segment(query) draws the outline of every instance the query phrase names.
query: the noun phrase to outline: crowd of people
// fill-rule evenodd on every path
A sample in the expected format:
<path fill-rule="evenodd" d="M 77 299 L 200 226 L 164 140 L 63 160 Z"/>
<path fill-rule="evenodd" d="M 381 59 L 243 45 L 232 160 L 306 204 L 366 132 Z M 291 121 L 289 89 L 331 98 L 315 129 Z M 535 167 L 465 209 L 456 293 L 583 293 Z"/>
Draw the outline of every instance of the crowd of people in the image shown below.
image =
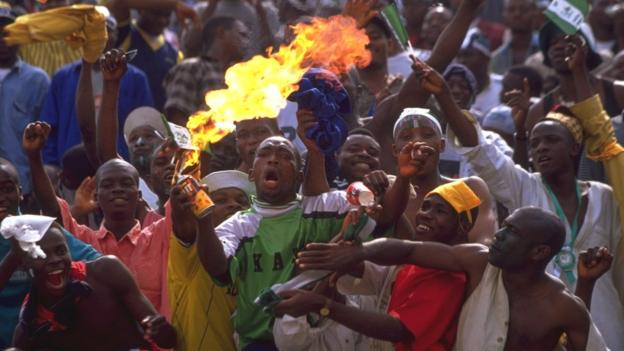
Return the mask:
<path fill-rule="evenodd" d="M 0 327 L 0 350 L 399 350 L 546 350 L 624 351 L 624 123 L 624 2 L 617 0 L 553 0 L 579 12 L 588 4 L 588 14 L 572 32 L 544 11 L 557 5 L 545 0 L 405 0 L 389 3 L 383 0 L 1 0 L 0 5 Z M 332 151 L 309 131 L 320 129 L 319 112 L 288 100 L 278 115 L 239 120 L 231 133 L 199 151 L 199 165 L 182 170 L 180 158 L 187 152 L 172 130 L 182 130 L 195 112 L 209 109 L 205 94 L 224 88 L 227 69 L 256 55 L 265 55 L 294 39 L 292 26 L 334 16 L 352 17 L 368 39 L 369 62 L 332 78 L 338 92 L 348 96 Z M 51 34 L 77 23 L 71 17 L 84 18 L 83 41 Z M 32 38 L 17 43 L 11 39 L 17 26 L 30 26 Z M 407 46 L 386 9 L 397 7 Z"/>

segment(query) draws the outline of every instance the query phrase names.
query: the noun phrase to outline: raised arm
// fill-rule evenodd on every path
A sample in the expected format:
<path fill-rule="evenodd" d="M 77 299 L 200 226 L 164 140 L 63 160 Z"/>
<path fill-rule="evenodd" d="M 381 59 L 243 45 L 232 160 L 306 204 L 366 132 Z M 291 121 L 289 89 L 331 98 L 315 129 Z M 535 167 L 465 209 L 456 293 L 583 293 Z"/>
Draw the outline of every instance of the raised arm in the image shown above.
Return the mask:
<path fill-rule="evenodd" d="M 96 141 L 98 158 L 101 164 L 111 159 L 118 157 L 117 149 L 118 121 L 118 100 L 121 80 L 127 69 L 127 62 L 123 52 L 117 49 L 113 49 L 105 53 L 100 60 L 100 66 L 104 80 L 102 100 L 99 113 L 97 119 L 97 137 Z"/>
<path fill-rule="evenodd" d="M 50 132 L 50 126 L 44 122 L 34 122 L 27 125 L 25 129 L 22 143 L 25 152 L 28 158 L 32 180 L 34 193 L 39 203 L 39 205 L 44 215 L 55 217 L 59 223 L 63 223 L 60 207 L 57 202 L 56 194 L 53 186 L 44 169 L 41 152 L 44 145 Z"/>
<path fill-rule="evenodd" d="M 76 98 L 75 105 L 77 118 L 80 132 L 86 151 L 88 160 L 96 170 L 99 166 L 99 161 L 97 156 L 96 141 L 95 106 L 93 96 L 92 73 L 92 64 L 83 60 L 80 71 L 78 85 L 76 91 Z"/>
<path fill-rule="evenodd" d="M 308 151 L 305 169 L 304 181 L 302 187 L 304 196 L 317 196 L 330 190 L 327 179 L 325 163 L 325 156 L 319 149 L 314 140 L 308 139 L 305 135 L 305 131 L 319 123 L 318 122 L 312 112 L 307 110 L 297 110 L 297 117 L 298 123 L 297 132 L 300 138 L 306 147 Z"/>
<path fill-rule="evenodd" d="M 229 268 L 228 259 L 225 254 L 223 245 L 217 236 L 214 228 L 211 215 L 208 215 L 207 217 L 198 221 L 197 244 L 199 258 L 205 270 L 215 279 L 225 284 L 232 283 L 228 272 Z"/>
<path fill-rule="evenodd" d="M 422 88 L 428 92 L 434 95 L 442 110 L 446 118 L 450 128 L 454 131 L 461 144 L 467 147 L 478 146 L 478 136 L 474 126 L 471 122 L 457 105 L 454 100 L 448 86 L 440 73 L 421 61 L 417 61 L 414 66 L 415 73 L 421 81 Z"/>
<path fill-rule="evenodd" d="M 176 333 L 174 329 L 166 320 L 163 316 L 157 314 L 155 309 L 139 289 L 137 284 L 132 275 L 123 263 L 119 259 L 114 256 L 105 256 L 93 262 L 90 271 L 95 275 L 97 279 L 109 286 L 115 292 L 115 296 L 119 298 L 134 320 L 140 323 L 144 330 L 144 336 L 147 341 L 153 342 L 161 348 L 172 348 L 176 346 L 177 341 Z"/>
<path fill-rule="evenodd" d="M 515 163 L 527 170 L 530 168 L 527 143 L 528 145 L 528 133 L 526 127 L 526 121 L 528 116 L 530 105 L 530 92 L 528 79 L 526 77 L 523 82 L 523 90 L 515 90 L 505 93 L 505 98 L 508 100 L 507 105 L 511 107 L 511 111 L 515 129 L 514 140 L 515 141 L 513 159 Z"/>
<path fill-rule="evenodd" d="M 299 252 L 297 262 L 300 268 L 306 270 L 320 269 L 341 272 L 348 272 L 351 268 L 363 261 L 370 261 L 376 264 L 389 266 L 393 265 L 412 264 L 430 268 L 452 271 L 474 272 L 476 267 L 481 269 L 486 266 L 484 259 L 487 255 L 487 248 L 481 245 L 464 245 L 450 246 L 433 242 L 408 241 L 384 238 L 374 240 L 361 245 L 345 242 L 334 244 L 314 243 L 306 245 L 306 250 Z"/>
<path fill-rule="evenodd" d="M 588 310 L 590 309 L 593 290 L 596 282 L 599 278 L 609 271 L 612 265 L 613 257 L 606 247 L 595 247 L 584 251 L 579 254 L 579 259 L 577 264 L 578 280 L 575 292 L 576 295 L 583 300 Z"/>

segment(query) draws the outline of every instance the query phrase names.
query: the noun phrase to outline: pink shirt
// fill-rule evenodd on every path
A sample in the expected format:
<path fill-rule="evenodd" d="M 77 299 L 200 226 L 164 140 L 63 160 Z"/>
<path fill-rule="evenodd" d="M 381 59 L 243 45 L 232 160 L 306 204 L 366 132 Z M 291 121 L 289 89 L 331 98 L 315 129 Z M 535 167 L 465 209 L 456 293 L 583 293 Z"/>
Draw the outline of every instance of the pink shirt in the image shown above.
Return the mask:
<path fill-rule="evenodd" d="M 114 234 L 106 229 L 104 221 L 98 230 L 94 230 L 84 225 L 78 224 L 71 214 L 69 205 L 65 200 L 57 198 L 63 221 L 63 226 L 77 238 L 91 245 L 102 254 L 116 256 L 126 265 L 133 275 L 143 293 L 160 313 L 169 319 L 170 313 L 167 290 L 167 269 L 169 245 L 169 238 L 172 228 L 170 215 L 142 228 L 138 220 L 133 228 L 118 241 Z"/>

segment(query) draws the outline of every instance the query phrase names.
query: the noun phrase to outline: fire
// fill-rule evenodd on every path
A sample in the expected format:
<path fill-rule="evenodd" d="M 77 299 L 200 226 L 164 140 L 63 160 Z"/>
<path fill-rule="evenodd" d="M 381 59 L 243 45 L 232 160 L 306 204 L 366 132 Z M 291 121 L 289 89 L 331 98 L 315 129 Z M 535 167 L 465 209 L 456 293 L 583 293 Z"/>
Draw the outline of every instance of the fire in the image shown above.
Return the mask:
<path fill-rule="evenodd" d="M 281 109 L 286 106 L 286 98 L 298 89 L 297 84 L 310 67 L 323 67 L 337 74 L 345 73 L 353 64 L 363 68 L 371 61 L 370 53 L 366 48 L 369 40 L 363 29 L 358 29 L 354 18 L 341 16 L 327 18 L 316 18 L 309 24 L 298 24 L 292 28 L 296 36 L 292 42 L 274 53 L 269 50 L 266 57 L 258 55 L 247 61 L 232 66 L 225 72 L 225 82 L 228 88 L 209 92 L 206 96 L 206 103 L 211 110 L 197 112 L 191 116 L 187 124 L 193 138 L 193 144 L 203 150 L 211 143 L 217 142 L 236 128 L 234 122 L 261 117 L 275 118 Z M 196 158 L 192 157 L 187 163 L 197 162 Z"/>

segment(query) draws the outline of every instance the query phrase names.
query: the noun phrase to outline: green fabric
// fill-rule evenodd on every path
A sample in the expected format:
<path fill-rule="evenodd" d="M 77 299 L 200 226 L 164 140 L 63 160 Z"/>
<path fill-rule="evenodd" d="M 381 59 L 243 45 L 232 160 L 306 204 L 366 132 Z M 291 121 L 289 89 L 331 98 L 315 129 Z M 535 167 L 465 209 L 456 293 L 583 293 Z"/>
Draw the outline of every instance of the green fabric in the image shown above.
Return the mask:
<path fill-rule="evenodd" d="M 390 27 L 395 37 L 403 49 L 406 50 L 409 46 L 409 37 L 401 18 L 400 14 L 396 5 L 394 2 L 392 2 L 383 8 L 382 15 Z"/>
<path fill-rule="evenodd" d="M 282 283 L 287 281 L 295 275 L 295 258 L 296 252 L 302 249 L 309 242 L 327 242 L 340 231 L 344 217 L 344 213 L 334 212 L 318 212 L 304 213 L 303 208 L 299 207 L 280 216 L 261 219 L 255 233 L 239 233 L 241 240 L 235 255 L 231 257 L 229 269 L 231 279 L 237 292 L 237 310 L 233 317 L 234 328 L 239 335 L 241 349 L 253 341 L 273 340 L 272 329 L 274 317 L 253 302 L 263 289 L 268 288 L 277 283 Z M 245 215 L 254 216 L 259 216 L 252 210 L 248 210 Z M 246 219 L 244 215 L 236 218 L 240 220 Z M 254 226 L 248 226 L 249 228 L 250 232 Z"/>
<path fill-rule="evenodd" d="M 589 6 L 586 0 L 553 0 L 544 12 L 545 16 L 553 22 L 565 33 L 569 35 L 575 34 L 579 30 L 580 26 L 589 10 Z"/>

